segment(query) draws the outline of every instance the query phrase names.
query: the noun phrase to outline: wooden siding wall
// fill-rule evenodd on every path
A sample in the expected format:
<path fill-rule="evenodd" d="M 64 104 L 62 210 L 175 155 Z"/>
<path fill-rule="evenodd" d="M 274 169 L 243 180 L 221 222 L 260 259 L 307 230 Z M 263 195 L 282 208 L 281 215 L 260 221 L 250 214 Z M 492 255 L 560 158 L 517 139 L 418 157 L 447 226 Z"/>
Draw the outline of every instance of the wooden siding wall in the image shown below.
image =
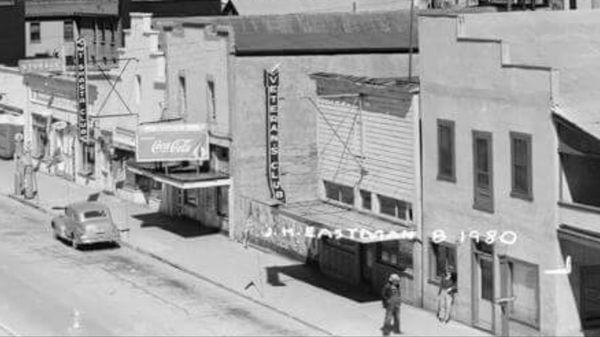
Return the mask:
<path fill-rule="evenodd" d="M 355 104 L 330 99 L 320 98 L 318 104 L 322 114 L 319 114 L 317 125 L 319 168 L 321 179 L 327 180 L 352 187 L 356 185 L 360 188 L 375 193 L 414 203 L 415 183 L 414 174 L 415 170 L 414 155 L 415 134 L 413 122 L 415 113 L 410 104 L 402 104 L 397 98 L 369 97 L 370 102 L 380 101 L 378 107 L 387 106 L 395 110 L 387 113 L 369 111 L 366 107 L 359 108 L 357 97 Z M 361 180 L 360 168 L 358 161 L 362 162 L 363 167 L 367 172 Z"/>

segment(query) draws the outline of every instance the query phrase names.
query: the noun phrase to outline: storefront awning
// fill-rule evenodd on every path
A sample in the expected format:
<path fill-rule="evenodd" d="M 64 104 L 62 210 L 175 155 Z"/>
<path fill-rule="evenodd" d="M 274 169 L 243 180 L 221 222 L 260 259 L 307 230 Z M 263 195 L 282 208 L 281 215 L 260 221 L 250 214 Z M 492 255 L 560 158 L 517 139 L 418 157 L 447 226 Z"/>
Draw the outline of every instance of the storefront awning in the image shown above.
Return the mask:
<path fill-rule="evenodd" d="M 8 114 L 0 113 L 0 124 L 9 124 L 13 125 L 24 126 L 25 125 L 25 121 L 24 116 L 17 116 L 10 114 Z"/>
<path fill-rule="evenodd" d="M 558 227 L 558 234 L 559 238 L 567 239 L 578 242 L 596 245 L 600 244 L 600 231 L 591 231 L 563 224 Z"/>
<path fill-rule="evenodd" d="M 333 238 L 337 237 L 364 244 L 387 241 L 398 240 L 414 240 L 418 239 L 415 225 L 410 223 L 402 224 L 398 222 L 386 220 L 375 215 L 367 214 L 351 209 L 318 200 L 314 201 L 295 203 L 286 205 L 280 208 L 282 215 L 288 216 L 307 224 L 311 229 L 309 235 L 320 236 L 318 235 L 326 236 L 322 229 L 325 229 L 331 233 Z"/>
<path fill-rule="evenodd" d="M 183 168 L 176 168 L 167 173 L 165 170 L 157 170 L 151 164 L 133 163 L 127 163 L 127 169 L 136 174 L 148 177 L 158 182 L 162 183 L 181 189 L 196 189 L 221 186 L 227 186 L 231 185 L 231 179 L 228 175 L 216 172 L 198 172 L 193 169 Z"/>

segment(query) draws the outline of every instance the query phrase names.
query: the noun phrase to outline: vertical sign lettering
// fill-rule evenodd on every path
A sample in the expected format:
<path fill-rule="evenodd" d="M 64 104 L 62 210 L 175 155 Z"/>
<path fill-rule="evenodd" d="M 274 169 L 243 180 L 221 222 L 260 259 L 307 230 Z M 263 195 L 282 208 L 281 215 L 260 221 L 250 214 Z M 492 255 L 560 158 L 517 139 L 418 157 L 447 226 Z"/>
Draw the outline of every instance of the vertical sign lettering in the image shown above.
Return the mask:
<path fill-rule="evenodd" d="M 267 111 L 267 169 L 268 181 L 272 198 L 285 203 L 285 193 L 281 185 L 280 174 L 280 165 L 279 156 L 280 148 L 278 130 L 279 132 L 279 99 L 278 95 L 279 83 L 279 72 L 277 68 L 270 71 L 265 70 L 266 103 Z"/>
<path fill-rule="evenodd" d="M 87 89 L 86 44 L 84 38 L 78 38 L 76 42 L 76 63 L 77 67 L 76 84 L 76 91 L 78 115 L 77 121 L 79 133 L 79 139 L 83 142 L 88 142 L 88 132 L 89 134 L 88 123 L 87 98 Z"/>

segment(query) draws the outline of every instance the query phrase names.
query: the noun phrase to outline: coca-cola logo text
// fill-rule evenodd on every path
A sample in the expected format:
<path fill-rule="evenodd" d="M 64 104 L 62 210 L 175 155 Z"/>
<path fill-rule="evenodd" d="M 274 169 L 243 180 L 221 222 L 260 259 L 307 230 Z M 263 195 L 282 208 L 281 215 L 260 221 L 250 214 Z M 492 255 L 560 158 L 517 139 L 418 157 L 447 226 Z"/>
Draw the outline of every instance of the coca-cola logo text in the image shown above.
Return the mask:
<path fill-rule="evenodd" d="M 152 144 L 150 149 L 152 153 L 188 153 L 192 151 L 193 143 L 194 139 L 177 139 L 168 141 L 164 141 L 156 138 Z"/>

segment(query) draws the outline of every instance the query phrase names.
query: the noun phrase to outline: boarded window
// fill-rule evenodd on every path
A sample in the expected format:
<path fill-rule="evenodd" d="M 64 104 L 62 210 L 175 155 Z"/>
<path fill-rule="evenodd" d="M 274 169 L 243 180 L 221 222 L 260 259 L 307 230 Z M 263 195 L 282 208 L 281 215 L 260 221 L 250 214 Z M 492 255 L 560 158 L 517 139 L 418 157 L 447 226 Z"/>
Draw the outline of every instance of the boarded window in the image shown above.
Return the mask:
<path fill-rule="evenodd" d="M 526 134 L 512 132 L 510 133 L 511 145 L 511 155 L 512 185 L 511 196 L 527 199 L 532 199 L 532 174 L 531 145 L 531 136 Z"/>
<path fill-rule="evenodd" d="M 480 210 L 491 212 L 494 210 L 493 203 L 493 178 L 492 147 L 492 135 L 488 132 L 473 131 L 473 154 L 474 190 L 474 208 Z"/>
<path fill-rule="evenodd" d="M 454 126 L 454 122 L 446 120 L 438 120 L 438 179 L 450 181 L 454 182 L 456 180 L 455 175 L 455 169 Z"/>

